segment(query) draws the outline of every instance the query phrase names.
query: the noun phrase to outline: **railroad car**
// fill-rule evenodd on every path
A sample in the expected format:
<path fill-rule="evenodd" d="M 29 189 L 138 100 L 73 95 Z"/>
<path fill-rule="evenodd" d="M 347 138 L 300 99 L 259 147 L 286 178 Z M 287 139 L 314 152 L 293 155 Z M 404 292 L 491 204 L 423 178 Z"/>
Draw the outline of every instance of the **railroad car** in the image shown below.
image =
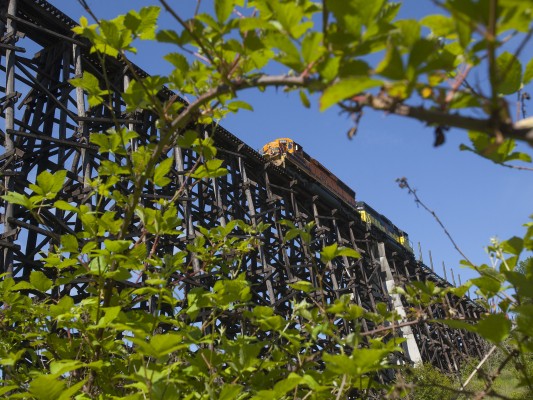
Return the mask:
<path fill-rule="evenodd" d="M 396 226 L 386 217 L 375 210 L 366 203 L 358 200 L 357 205 L 357 210 L 361 216 L 361 219 L 369 225 L 374 226 L 386 234 L 391 239 L 406 249 L 411 253 L 413 253 L 412 246 L 407 233 L 403 231 Z"/>
<path fill-rule="evenodd" d="M 311 177 L 324 186 L 345 202 L 354 208 L 356 207 L 355 194 L 353 190 L 319 162 L 304 152 L 301 146 L 289 138 L 279 138 L 264 145 L 262 149 L 262 154 L 276 165 L 285 167 L 288 162 L 306 171 Z"/>
<path fill-rule="evenodd" d="M 357 211 L 360 215 L 362 220 L 367 223 L 369 227 L 373 226 L 386 234 L 391 241 L 401 246 L 413 254 L 413 251 L 407 233 L 396 227 L 391 221 L 364 202 L 356 202 L 355 196 L 355 192 L 330 171 L 319 162 L 304 152 L 302 146 L 295 142 L 289 138 L 279 138 L 264 145 L 261 152 L 263 156 L 276 165 L 286 168 L 288 163 L 302 170 L 311 177 Z"/>

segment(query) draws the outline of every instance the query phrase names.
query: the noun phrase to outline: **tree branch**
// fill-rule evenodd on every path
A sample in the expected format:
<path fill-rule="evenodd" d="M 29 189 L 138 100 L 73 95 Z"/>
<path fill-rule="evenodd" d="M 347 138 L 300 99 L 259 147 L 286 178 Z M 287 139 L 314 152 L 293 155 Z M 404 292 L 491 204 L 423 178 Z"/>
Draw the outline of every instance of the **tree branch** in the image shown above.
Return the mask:
<path fill-rule="evenodd" d="M 230 84 L 222 84 L 206 92 L 200 96 L 194 101 L 189 104 L 172 122 L 170 126 L 174 128 L 180 125 L 184 119 L 195 113 L 204 105 L 210 101 L 222 95 L 250 88 L 264 87 L 271 86 L 308 87 L 314 82 L 318 82 L 318 80 L 302 76 L 294 76 L 280 75 L 278 76 L 261 76 L 250 79 L 241 79 L 230 81 Z"/>
<path fill-rule="evenodd" d="M 385 94 L 381 94 L 376 96 L 371 94 L 362 94 L 351 99 L 357 102 L 358 108 L 366 106 L 378 110 L 418 120 L 429 124 L 446 126 L 485 133 L 492 137 L 497 137 L 495 131 L 501 132 L 505 138 L 509 138 L 525 142 L 533 147 L 533 126 L 530 127 L 525 124 L 518 124 L 514 125 L 509 121 L 499 121 L 490 119 L 481 119 L 432 109 L 428 109 L 421 106 L 412 106 L 399 102 Z"/>
<path fill-rule="evenodd" d="M 427 108 L 420 106 L 412 106 L 402 103 L 384 94 L 374 95 L 366 93 L 350 99 L 358 104 L 353 106 L 340 104 L 345 110 L 353 112 L 360 111 L 361 107 L 368 107 L 378 111 L 381 111 L 418 120 L 433 125 L 447 126 L 472 131 L 482 132 L 496 138 L 495 130 L 501 132 L 505 137 L 528 143 L 533 147 L 533 122 L 531 127 L 523 123 L 518 123 L 514 125 L 510 122 L 504 121 L 495 122 L 489 118 L 485 119 L 466 116 Z M 233 92 L 256 87 L 278 86 L 297 87 L 309 87 L 315 85 L 319 86 L 323 83 L 315 77 L 281 75 L 273 76 L 262 75 L 251 79 L 239 79 L 230 81 L 229 84 L 222 84 L 208 91 L 189 104 L 185 111 L 173 121 L 172 126 L 179 124 L 184 114 L 199 110 L 202 105 L 219 96 Z"/>

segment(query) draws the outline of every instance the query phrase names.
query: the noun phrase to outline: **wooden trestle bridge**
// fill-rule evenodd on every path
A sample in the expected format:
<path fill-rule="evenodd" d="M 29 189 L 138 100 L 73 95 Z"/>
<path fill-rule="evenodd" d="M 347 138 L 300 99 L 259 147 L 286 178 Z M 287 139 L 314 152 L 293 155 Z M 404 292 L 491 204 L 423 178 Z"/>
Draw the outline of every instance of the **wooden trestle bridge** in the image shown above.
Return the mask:
<path fill-rule="evenodd" d="M 413 254 L 386 240 L 380 231 L 368 228 L 354 209 L 341 202 L 310 177 L 271 165 L 258 153 L 222 127 L 217 127 L 213 138 L 229 175 L 187 186 L 178 206 L 186 236 L 166 243 L 180 250 L 196 235 L 195 226 L 213 227 L 234 219 L 241 219 L 252 224 L 263 222 L 272 224 L 264 233 L 258 250 L 246 260 L 249 278 L 254 283 L 255 299 L 259 304 L 269 305 L 282 314 L 288 312 L 293 292 L 289 283 L 301 280 L 315 282 L 314 270 L 308 267 L 314 261 L 320 264 L 319 249 L 334 242 L 357 249 L 363 256 L 357 260 L 341 257 L 322 268 L 324 295 L 328 303 L 345 294 L 350 294 L 353 301 L 368 310 L 376 310 L 376 304 L 381 302 L 399 310 L 408 306 L 403 299 L 391 292 L 391 288 L 413 280 L 430 280 L 443 287 L 451 285 L 414 258 Z M 71 203 L 87 203 L 87 179 L 94 177 L 101 160 L 105 159 L 88 140 L 88 132 L 101 132 L 114 126 L 116 121 L 104 106 L 88 108 L 83 90 L 73 88 L 67 80 L 80 76 L 85 70 L 101 78 L 101 66 L 89 52 L 89 45 L 71 32 L 76 22 L 44 0 L 0 0 L 1 114 L 4 124 L 0 128 L 0 171 L 4 191 L 24 191 L 40 172 L 67 169 L 68 173 L 60 198 Z M 42 269 L 38 254 L 59 241 L 59 234 L 76 232 L 80 222 L 64 211 L 52 209 L 44 210 L 41 224 L 21 207 L 1 201 L 0 208 L 3 230 L 0 237 L 1 262 L 0 273 L 8 272 L 15 277 L 28 277 L 31 271 Z M 429 362 L 444 370 L 457 370 L 465 357 L 481 357 L 485 346 L 478 337 L 465 331 L 453 330 L 437 323 L 423 323 L 402 329 L 408 357 L 415 362 Z M 115 91 L 113 108 L 120 122 L 139 133 L 138 143 L 147 143 L 155 132 L 155 116 L 145 112 L 127 113 L 119 95 L 132 79 L 118 62 L 107 64 L 107 75 Z M 192 150 L 175 148 L 174 181 L 162 190 L 146 186 L 145 198 L 171 196 L 184 181 L 184 172 L 192 168 L 198 157 Z M 297 238 L 284 243 L 277 220 L 289 220 L 299 227 L 314 220 L 313 252 L 305 248 Z M 449 305 L 466 318 L 476 318 L 485 311 L 470 299 L 448 296 Z M 80 282 L 67 290 L 82 298 L 88 282 Z M 427 311 L 431 318 L 445 317 L 441 306 L 433 306 Z M 363 320 L 363 331 L 372 330 Z M 43 222 L 54 230 L 43 229 Z M 160 95 L 173 96 L 170 90 Z M 139 69 L 137 74 L 147 75 Z M 202 279 L 200 272 L 195 279 Z"/>

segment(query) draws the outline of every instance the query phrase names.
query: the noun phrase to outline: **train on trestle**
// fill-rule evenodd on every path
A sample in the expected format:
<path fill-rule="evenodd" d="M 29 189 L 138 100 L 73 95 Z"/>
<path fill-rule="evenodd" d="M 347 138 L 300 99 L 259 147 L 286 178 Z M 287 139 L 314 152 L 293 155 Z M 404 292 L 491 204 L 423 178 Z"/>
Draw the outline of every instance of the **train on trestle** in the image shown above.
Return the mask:
<path fill-rule="evenodd" d="M 413 249 L 407 233 L 403 231 L 396 226 L 386 217 L 375 210 L 366 203 L 361 201 L 356 201 L 355 191 L 353 190 L 319 162 L 308 155 L 299 144 L 288 138 L 278 138 L 264 145 L 261 152 L 264 157 L 275 165 L 286 168 L 288 164 L 297 167 L 319 183 L 337 197 L 360 214 L 361 220 L 365 222 L 369 228 L 373 227 L 384 233 L 392 242 L 399 245 L 410 253 L 413 254 Z"/>

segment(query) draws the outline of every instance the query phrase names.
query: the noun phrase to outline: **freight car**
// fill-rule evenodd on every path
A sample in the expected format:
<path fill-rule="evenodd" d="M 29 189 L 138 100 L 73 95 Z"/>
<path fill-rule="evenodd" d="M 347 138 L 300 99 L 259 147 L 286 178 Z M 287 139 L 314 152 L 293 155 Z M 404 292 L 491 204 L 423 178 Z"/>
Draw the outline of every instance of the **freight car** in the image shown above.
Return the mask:
<path fill-rule="evenodd" d="M 285 167 L 288 162 L 298 167 L 303 170 L 317 181 L 328 189 L 334 194 L 352 207 L 356 208 L 355 192 L 319 162 L 304 152 L 301 146 L 289 138 L 280 138 L 266 144 L 262 149 L 262 154 L 276 165 Z"/>
<path fill-rule="evenodd" d="M 374 227 L 386 234 L 389 240 L 401 246 L 411 253 L 413 252 L 407 233 L 399 229 L 387 218 L 363 202 L 356 202 L 355 197 L 355 192 L 319 162 L 304 152 L 301 146 L 289 138 L 279 138 L 264 145 L 261 152 L 263 156 L 276 165 L 286 168 L 288 164 L 303 171 L 331 192 L 350 206 L 360 214 L 362 221 L 366 222 L 369 228 Z"/>

